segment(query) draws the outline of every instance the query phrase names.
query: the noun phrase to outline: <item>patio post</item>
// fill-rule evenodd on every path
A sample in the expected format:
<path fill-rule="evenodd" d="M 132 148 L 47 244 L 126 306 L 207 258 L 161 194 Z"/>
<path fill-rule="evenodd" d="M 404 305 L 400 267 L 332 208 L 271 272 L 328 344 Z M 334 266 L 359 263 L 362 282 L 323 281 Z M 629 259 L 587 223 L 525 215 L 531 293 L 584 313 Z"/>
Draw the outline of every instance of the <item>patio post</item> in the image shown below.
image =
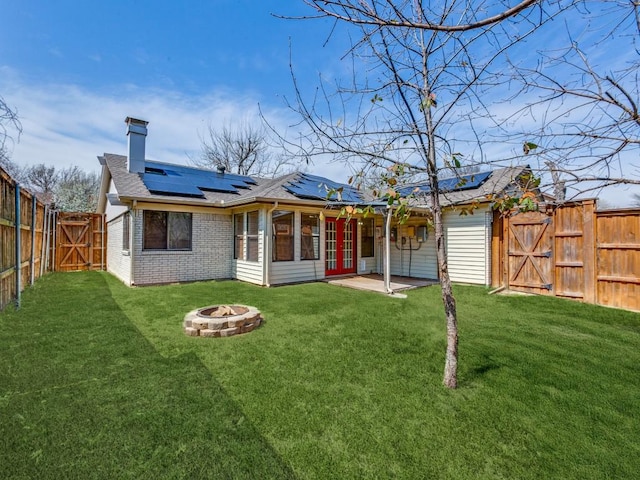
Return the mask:
<path fill-rule="evenodd" d="M 384 286 L 386 293 L 393 294 L 393 290 L 391 289 L 390 272 L 390 242 L 391 222 L 391 218 L 392 214 L 390 205 L 387 205 L 385 221 L 385 240 L 384 244 L 385 248 L 384 255 L 384 264 L 383 268 L 384 272 Z"/>

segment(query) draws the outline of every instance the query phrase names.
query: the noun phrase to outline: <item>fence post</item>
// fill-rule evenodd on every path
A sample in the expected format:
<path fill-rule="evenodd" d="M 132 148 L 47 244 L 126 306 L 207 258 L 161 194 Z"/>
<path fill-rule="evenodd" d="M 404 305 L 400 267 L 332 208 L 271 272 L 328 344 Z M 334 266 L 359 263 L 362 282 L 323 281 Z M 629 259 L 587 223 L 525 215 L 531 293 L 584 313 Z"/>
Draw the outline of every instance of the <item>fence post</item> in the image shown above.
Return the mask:
<path fill-rule="evenodd" d="M 32 287 L 35 282 L 35 254 L 36 226 L 37 206 L 37 202 L 36 195 L 32 193 L 32 201 L 31 224 L 31 240 L 30 263 L 30 284 Z"/>
<path fill-rule="evenodd" d="M 56 272 L 57 264 L 57 253 L 58 229 L 59 212 L 53 210 L 52 215 L 53 236 L 52 249 L 52 261 L 51 270 Z"/>
<path fill-rule="evenodd" d="M 41 247 L 40 258 L 40 276 L 44 276 L 45 247 L 46 235 L 47 212 L 48 208 L 47 205 L 44 205 L 43 210 L 43 219 Z"/>
<path fill-rule="evenodd" d="M 101 270 L 106 271 L 105 253 L 106 249 L 105 244 L 105 227 L 106 229 L 105 220 L 105 214 L 102 214 L 100 218 L 101 224 Z"/>
<path fill-rule="evenodd" d="M 597 304 L 597 286 L 596 275 L 597 268 L 596 264 L 597 260 L 596 251 L 596 225 L 595 200 L 584 200 L 582 204 L 583 206 L 583 263 L 584 285 L 584 295 L 583 299 L 586 303 Z"/>
<path fill-rule="evenodd" d="M 15 188 L 15 252 L 16 260 L 15 258 L 16 280 L 16 309 L 20 309 L 21 299 L 21 226 L 20 197 L 20 186 L 16 181 Z"/>
<path fill-rule="evenodd" d="M 510 285 L 509 273 L 510 268 L 509 255 L 509 233 L 511 213 L 510 211 L 509 213 L 503 216 L 503 222 L 502 226 L 503 230 L 503 235 L 502 250 L 501 255 L 503 263 L 502 278 L 502 286 L 508 290 Z"/>

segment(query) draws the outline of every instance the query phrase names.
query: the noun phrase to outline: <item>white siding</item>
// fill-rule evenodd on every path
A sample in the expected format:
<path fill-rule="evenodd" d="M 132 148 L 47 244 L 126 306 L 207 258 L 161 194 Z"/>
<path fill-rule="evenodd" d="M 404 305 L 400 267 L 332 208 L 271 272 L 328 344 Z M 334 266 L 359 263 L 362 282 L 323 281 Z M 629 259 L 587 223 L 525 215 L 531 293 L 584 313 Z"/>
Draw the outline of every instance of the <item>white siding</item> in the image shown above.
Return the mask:
<path fill-rule="evenodd" d="M 128 206 L 117 205 L 115 206 L 110 203 L 107 198 L 105 205 L 105 217 L 107 222 L 111 221 L 128 210 Z M 113 180 L 111 180 L 109 187 L 108 192 L 113 194 L 117 193 Z"/>
<path fill-rule="evenodd" d="M 427 241 L 420 243 L 414 238 L 409 239 L 407 232 L 407 225 L 397 225 L 397 242 L 391 242 L 390 250 L 391 258 L 391 275 L 408 276 L 419 278 L 437 279 L 437 259 L 436 254 L 435 241 L 432 229 L 429 229 Z M 402 240 L 403 236 L 406 240 L 403 246 Z"/>
<path fill-rule="evenodd" d="M 233 246 L 233 228 L 231 215 L 219 214 L 192 213 L 192 251 L 142 251 L 143 214 L 142 210 L 136 210 L 135 217 L 133 235 L 135 257 L 133 282 L 138 285 L 232 278 Z"/>
<path fill-rule="evenodd" d="M 490 249 L 488 242 L 490 227 L 487 223 L 485 212 L 489 212 L 489 206 L 483 206 L 476 210 L 471 215 L 461 216 L 458 211 L 446 211 L 444 215 L 444 223 L 449 271 L 451 280 L 457 282 L 487 285 L 490 281 L 487 271 L 487 266 L 490 261 L 489 255 Z"/>
<path fill-rule="evenodd" d="M 360 223 L 358 223 L 357 234 L 357 253 L 356 258 L 358 259 L 357 264 L 357 274 L 363 274 L 378 273 L 378 263 L 381 258 L 381 249 L 384 248 L 380 238 L 374 238 L 374 257 L 362 257 L 361 248 L 362 229 Z M 382 224 L 378 221 L 373 220 L 376 227 Z M 382 273 L 381 268 L 379 273 Z"/>
<path fill-rule="evenodd" d="M 253 262 L 236 259 L 233 270 L 233 277 L 239 280 L 259 285 L 263 285 L 263 266 L 261 262 Z M 258 245 L 262 245 L 261 239 Z"/>
<path fill-rule="evenodd" d="M 131 285 L 131 257 L 129 251 L 123 251 L 123 222 L 124 216 L 122 215 L 107 223 L 107 271 L 121 280 L 127 285 Z"/>
<path fill-rule="evenodd" d="M 303 261 L 277 262 L 272 262 L 270 276 L 272 285 L 320 280 L 325 278 L 324 269 L 324 260 L 315 261 L 311 260 L 305 260 Z"/>

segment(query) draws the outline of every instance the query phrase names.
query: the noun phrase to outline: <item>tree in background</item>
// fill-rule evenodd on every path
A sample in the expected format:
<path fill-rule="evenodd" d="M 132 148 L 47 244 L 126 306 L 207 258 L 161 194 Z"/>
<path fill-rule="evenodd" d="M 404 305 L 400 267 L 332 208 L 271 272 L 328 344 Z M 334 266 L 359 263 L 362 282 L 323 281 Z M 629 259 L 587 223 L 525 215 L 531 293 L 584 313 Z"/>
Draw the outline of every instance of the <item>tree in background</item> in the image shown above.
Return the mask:
<path fill-rule="evenodd" d="M 545 41 L 532 46 L 537 52 L 537 59 L 523 58 L 511 58 L 512 86 L 518 83 L 523 87 L 514 94 L 510 115 L 505 115 L 502 129 L 495 134 L 496 142 L 503 142 L 506 133 L 516 146 L 525 139 L 538 145 L 536 156 L 540 161 L 539 168 L 541 175 L 546 167 L 557 197 L 563 200 L 564 190 L 568 199 L 617 184 L 640 185 L 640 163 L 637 159 L 640 152 L 640 20 L 640 2 L 624 0 L 603 0 L 599 2 L 580 2 L 563 24 L 557 24 L 552 35 L 548 35 Z M 520 126 L 520 138 L 513 135 L 515 126 Z"/>
<path fill-rule="evenodd" d="M 97 207 L 98 192 L 100 185 L 100 176 L 94 172 L 86 172 L 75 166 L 60 170 L 57 176 L 57 181 L 53 191 L 54 195 L 54 202 L 57 210 L 70 212 L 95 212 Z"/>
<path fill-rule="evenodd" d="M 293 74 L 297 97 L 290 105 L 303 119 L 310 132 L 301 145 L 302 154 L 306 157 L 330 155 L 355 169 L 353 180 L 356 184 L 374 168 L 384 172 L 378 196 L 404 213 L 406 202 L 397 188 L 405 175 L 419 173 L 426 176 L 430 189 L 427 199 L 433 216 L 439 276 L 446 319 L 447 341 L 443 382 L 447 388 L 457 387 L 458 337 L 456 305 L 448 270 L 438 178 L 443 169 L 461 175 L 463 169 L 487 162 L 481 150 L 484 130 L 499 125 L 492 110 L 493 99 L 504 93 L 505 72 L 502 67 L 506 54 L 565 8 L 560 2 L 549 2 L 546 11 L 534 1 L 525 1 L 512 8 L 507 2 L 465 1 L 433 2 L 378 0 L 353 0 L 319 1 L 307 0 L 316 15 L 305 18 L 329 18 L 346 27 L 353 42 L 346 55 L 352 69 L 349 82 L 335 87 L 322 83 L 314 100 L 309 102 L 304 99 Z M 479 150 L 478 159 L 464 153 Z"/>
<path fill-rule="evenodd" d="M 0 159 L 0 164 L 12 178 L 37 196 L 40 201 L 50 205 L 57 210 L 71 212 L 94 212 L 97 207 L 97 200 L 100 184 L 100 176 L 94 172 L 86 172 L 75 166 L 59 170 L 50 165 L 40 164 L 28 167 L 20 167 L 6 157 L 5 159 Z"/>
<path fill-rule="evenodd" d="M 48 166 L 43 163 L 26 168 L 25 171 L 23 183 L 27 184 L 29 189 L 36 193 L 39 199 L 45 203 L 50 204 L 55 202 L 55 196 L 59 175 L 54 166 Z"/>
<path fill-rule="evenodd" d="M 11 161 L 8 149 L 8 143 L 13 140 L 11 133 L 12 129 L 19 136 L 22 130 L 17 114 L 16 110 L 10 108 L 0 95 L 0 166 L 14 178 L 22 177 L 23 171 L 18 165 Z"/>
<path fill-rule="evenodd" d="M 260 177 L 274 177 L 291 171 L 293 166 L 285 157 L 276 156 L 271 152 L 267 134 L 264 128 L 254 126 L 244 121 L 235 127 L 230 124 L 225 126 L 221 130 L 217 130 L 210 126 L 205 138 L 202 138 L 200 157 L 191 160 L 195 166 L 214 170 L 222 166 L 230 173 Z"/>

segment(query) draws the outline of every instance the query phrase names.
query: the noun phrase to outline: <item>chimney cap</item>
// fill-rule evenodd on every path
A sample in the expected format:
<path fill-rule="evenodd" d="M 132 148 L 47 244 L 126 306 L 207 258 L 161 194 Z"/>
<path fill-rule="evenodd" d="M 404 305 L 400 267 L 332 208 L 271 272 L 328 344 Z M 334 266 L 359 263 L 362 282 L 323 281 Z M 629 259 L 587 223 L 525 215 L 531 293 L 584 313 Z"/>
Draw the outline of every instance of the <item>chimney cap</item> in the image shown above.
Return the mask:
<path fill-rule="evenodd" d="M 147 121 L 128 116 L 127 118 L 126 116 L 125 123 L 128 124 L 133 124 L 145 126 L 148 125 L 149 122 Z"/>
<path fill-rule="evenodd" d="M 226 169 L 225 165 L 221 164 L 220 163 L 217 167 L 217 169 L 218 173 L 223 174 L 224 174 Z"/>

